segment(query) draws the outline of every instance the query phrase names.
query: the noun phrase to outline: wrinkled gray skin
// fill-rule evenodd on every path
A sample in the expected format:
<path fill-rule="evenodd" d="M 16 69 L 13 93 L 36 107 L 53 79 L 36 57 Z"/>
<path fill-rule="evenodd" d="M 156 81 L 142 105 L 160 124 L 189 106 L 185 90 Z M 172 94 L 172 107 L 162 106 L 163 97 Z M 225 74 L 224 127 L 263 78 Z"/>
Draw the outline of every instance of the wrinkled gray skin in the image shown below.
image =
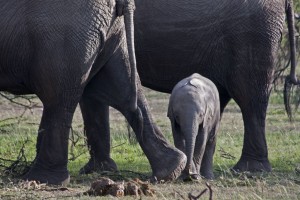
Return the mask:
<path fill-rule="evenodd" d="M 80 100 L 92 104 L 95 99 L 102 104 L 113 106 L 124 114 L 139 137 L 145 132 L 157 140 L 145 140 L 144 146 L 145 153 L 151 162 L 156 162 L 161 156 L 165 157 L 170 155 L 171 163 L 153 169 L 153 175 L 164 178 L 168 177 L 175 178 L 181 171 L 185 164 L 186 158 L 183 153 L 171 147 L 162 136 L 156 134 L 154 125 L 143 128 L 144 119 L 140 114 L 148 114 L 146 109 L 147 105 L 143 95 L 140 90 L 139 80 L 135 81 L 138 77 L 135 71 L 135 64 L 133 36 L 133 4 L 126 3 L 123 11 L 123 4 L 118 4 L 118 11 L 114 0 L 62 0 L 58 1 L 24 0 L 0 0 L 0 90 L 19 94 L 36 94 L 43 103 L 44 108 L 37 139 L 37 152 L 34 165 L 24 178 L 52 184 L 66 184 L 69 180 L 69 174 L 67 169 L 68 155 L 68 137 L 74 110 Z M 136 99 L 137 88 L 139 98 L 144 100 L 137 105 Z M 116 17 L 123 13 L 125 17 Z M 92 118 L 91 121 L 100 122 Z"/>
<path fill-rule="evenodd" d="M 193 73 L 198 73 L 212 80 L 219 90 L 221 115 L 230 99 L 234 99 L 241 109 L 244 123 L 244 142 L 241 157 L 233 169 L 237 171 L 271 171 L 271 166 L 268 159 L 268 152 L 265 134 L 265 128 L 266 112 L 273 79 L 274 68 L 286 15 L 288 24 L 291 49 L 292 66 L 291 77 L 295 77 L 295 43 L 292 0 L 253 0 L 249 1 L 241 0 L 175 0 L 171 1 L 159 0 L 141 0 L 136 2 L 135 23 L 135 41 L 137 61 L 137 66 L 142 85 L 158 91 L 170 93 L 177 82 Z M 106 105 L 97 104 L 97 112 L 94 106 L 82 103 L 86 110 L 93 118 L 93 122 L 85 120 L 85 126 L 88 138 L 92 138 L 94 142 L 89 143 L 94 151 L 91 158 L 99 164 L 103 161 L 102 157 L 109 157 L 109 140 L 105 139 L 109 134 L 108 127 L 108 109 Z M 138 102 L 142 100 L 138 98 Z"/>
<path fill-rule="evenodd" d="M 187 158 L 187 163 L 182 175 L 182 179 L 188 179 L 189 177 L 197 179 L 200 178 L 199 174 L 208 179 L 213 179 L 213 155 L 215 150 L 216 140 L 216 133 L 219 126 L 220 116 L 220 106 L 218 90 L 212 81 L 196 73 L 178 82 L 172 91 L 169 102 L 168 115 L 172 126 L 172 130 L 175 146 L 186 154 Z"/>

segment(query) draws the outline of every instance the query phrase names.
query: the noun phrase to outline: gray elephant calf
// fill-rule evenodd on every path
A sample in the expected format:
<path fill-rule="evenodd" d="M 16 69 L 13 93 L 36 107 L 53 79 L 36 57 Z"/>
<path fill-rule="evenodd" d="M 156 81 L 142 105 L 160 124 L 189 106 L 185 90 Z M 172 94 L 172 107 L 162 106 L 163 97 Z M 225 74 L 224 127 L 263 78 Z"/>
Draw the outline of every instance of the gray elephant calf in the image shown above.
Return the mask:
<path fill-rule="evenodd" d="M 170 118 L 175 146 L 185 153 L 187 157 L 187 163 L 181 178 L 185 179 L 191 175 L 191 178 L 198 179 L 199 177 L 199 173 L 206 178 L 211 179 L 213 178 L 212 166 L 213 162 L 213 158 L 216 142 L 216 132 L 218 128 L 220 119 L 220 106 L 218 90 L 212 81 L 196 73 L 178 82 L 172 92 L 170 98 L 168 112 L 168 117 Z"/>

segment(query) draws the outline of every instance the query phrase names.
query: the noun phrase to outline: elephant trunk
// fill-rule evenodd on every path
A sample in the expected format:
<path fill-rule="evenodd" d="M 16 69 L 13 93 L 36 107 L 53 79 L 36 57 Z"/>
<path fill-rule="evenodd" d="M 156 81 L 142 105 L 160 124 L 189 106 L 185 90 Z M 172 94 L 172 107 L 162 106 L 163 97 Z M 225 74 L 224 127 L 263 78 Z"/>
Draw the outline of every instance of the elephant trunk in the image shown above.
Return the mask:
<path fill-rule="evenodd" d="M 127 43 L 129 60 L 130 64 L 131 72 L 131 82 L 132 86 L 133 94 L 131 97 L 130 109 L 134 112 L 137 108 L 137 89 L 136 78 L 137 74 L 136 61 L 135 53 L 134 38 L 134 15 L 135 5 L 134 0 L 117 0 L 117 15 L 120 16 L 124 15 L 124 19 L 126 34 L 126 39 Z"/>
<path fill-rule="evenodd" d="M 193 161 L 196 138 L 196 137 L 198 133 L 198 127 L 195 122 L 191 122 L 190 125 L 182 127 L 182 131 L 185 138 L 185 153 L 187 157 L 187 161 L 185 169 L 185 172 L 187 172 L 189 176 L 190 175 L 195 172 L 192 172 Z"/>
<path fill-rule="evenodd" d="M 286 11 L 287 19 L 289 36 L 289 40 L 291 53 L 291 67 L 290 74 L 286 77 L 284 87 L 284 102 L 286 111 L 290 120 L 292 120 L 292 113 L 290 103 L 290 95 L 293 85 L 299 85 L 300 83 L 296 76 L 296 49 L 295 33 L 294 18 L 293 1 L 286 1 L 287 7 Z"/>

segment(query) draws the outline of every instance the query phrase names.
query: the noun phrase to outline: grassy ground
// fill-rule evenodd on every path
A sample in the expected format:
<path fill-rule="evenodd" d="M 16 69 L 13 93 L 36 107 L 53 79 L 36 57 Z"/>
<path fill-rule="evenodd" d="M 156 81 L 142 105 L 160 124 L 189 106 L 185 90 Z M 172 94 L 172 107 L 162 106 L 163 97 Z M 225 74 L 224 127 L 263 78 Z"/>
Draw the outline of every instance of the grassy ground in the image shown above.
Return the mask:
<path fill-rule="evenodd" d="M 213 199 L 300 199 L 300 112 L 294 122 L 289 124 L 282 101 L 282 96 L 274 93 L 270 100 L 267 117 L 267 141 L 269 148 L 269 158 L 273 168 L 273 173 L 240 174 L 236 175 L 232 174 L 229 169 L 237 162 L 241 154 L 243 138 L 243 124 L 240 110 L 234 102 L 230 102 L 224 114 L 218 134 L 218 139 L 214 162 L 215 181 L 209 181 L 213 191 Z M 71 184 L 67 189 L 50 187 L 32 190 L 22 189 L 18 180 L 11 176 L 7 176 L 0 171 L 0 199 L 26 199 L 59 198 L 90 199 L 90 197 L 82 196 L 82 192 L 88 190 L 91 182 L 101 175 L 111 177 L 115 179 L 129 179 L 135 177 L 144 178 L 151 173 L 148 162 L 139 146 L 134 142 L 128 140 L 127 124 L 121 114 L 112 109 L 111 119 L 112 145 L 112 157 L 116 161 L 121 172 L 120 174 L 111 174 L 107 173 L 79 176 L 78 171 L 88 159 L 87 149 L 82 135 L 82 120 L 78 109 L 74 118 L 72 139 L 75 146 L 70 144 L 69 167 L 71 174 Z M 1 100 L 0 109 L 0 119 L 8 119 L 0 122 L 0 165 L 8 165 L 3 159 L 16 160 L 25 141 L 24 154 L 28 160 L 33 160 L 35 153 L 35 145 L 36 133 L 42 110 L 38 108 L 26 111 L 22 118 L 15 118 L 23 113 L 23 107 L 13 105 L 5 100 Z M 154 185 L 153 187 L 156 191 L 156 199 L 188 199 L 188 193 L 198 194 L 206 188 L 204 180 L 198 182 L 188 183 L 176 182 Z M 156 122 L 168 139 L 172 142 L 170 124 L 166 114 L 169 95 L 144 89 Z M 98 197 L 94 199 L 110 199 L 113 197 Z M 153 199 L 148 196 L 142 199 Z M 204 194 L 205 198 L 208 199 L 208 194 Z M 131 196 L 124 199 L 133 199 Z"/>

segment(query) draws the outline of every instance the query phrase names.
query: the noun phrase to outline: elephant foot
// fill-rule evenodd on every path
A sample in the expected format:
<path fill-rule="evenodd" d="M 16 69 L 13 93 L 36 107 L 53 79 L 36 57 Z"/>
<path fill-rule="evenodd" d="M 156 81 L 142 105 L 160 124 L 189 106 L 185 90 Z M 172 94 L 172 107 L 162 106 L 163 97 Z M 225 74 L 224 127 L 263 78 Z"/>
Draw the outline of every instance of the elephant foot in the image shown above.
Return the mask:
<path fill-rule="evenodd" d="M 118 171 L 116 163 L 110 157 L 108 160 L 98 161 L 96 159 L 90 158 L 90 159 L 86 165 L 80 169 L 79 173 L 82 174 L 89 174 L 94 172 L 109 171 L 113 171 L 111 172 Z"/>
<path fill-rule="evenodd" d="M 22 178 L 23 180 L 34 181 L 32 180 L 37 181 L 41 183 L 44 183 L 54 185 L 59 185 L 66 186 L 70 181 L 70 176 L 68 172 L 68 170 L 63 170 L 57 171 L 51 170 L 47 170 L 36 167 L 33 166 L 28 173 L 23 176 Z"/>
<path fill-rule="evenodd" d="M 212 171 L 210 170 L 201 170 L 200 175 L 201 173 L 201 177 L 202 177 L 209 180 L 213 180 L 214 179 L 214 175 Z"/>
<path fill-rule="evenodd" d="M 237 172 L 243 172 L 247 171 L 252 172 L 271 172 L 272 170 L 271 166 L 268 160 L 267 159 L 263 161 L 253 160 L 255 159 L 246 158 L 242 157 L 238 162 L 232 169 L 232 171 Z"/>
<path fill-rule="evenodd" d="M 165 156 L 161 162 L 155 164 L 155 167 L 152 166 L 153 174 L 153 176 L 157 178 L 157 180 L 171 181 L 177 179 L 180 175 L 183 169 L 185 168 L 187 159 L 184 153 L 178 150 L 174 150 L 176 151 L 173 154 L 173 156 L 169 155 Z"/>
<path fill-rule="evenodd" d="M 195 181 L 201 180 L 201 176 L 198 174 L 192 174 L 182 173 L 178 179 L 184 181 L 184 182 Z"/>

